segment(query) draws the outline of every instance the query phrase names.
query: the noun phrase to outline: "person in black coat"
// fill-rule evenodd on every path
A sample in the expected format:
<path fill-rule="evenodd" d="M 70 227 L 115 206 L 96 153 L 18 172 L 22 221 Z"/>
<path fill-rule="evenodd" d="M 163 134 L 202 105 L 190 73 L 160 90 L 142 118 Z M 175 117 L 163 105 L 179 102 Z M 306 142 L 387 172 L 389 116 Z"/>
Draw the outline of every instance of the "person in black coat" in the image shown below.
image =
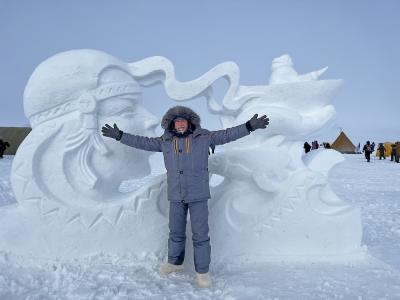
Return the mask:
<path fill-rule="evenodd" d="M 375 150 L 375 144 L 376 143 L 372 142 L 371 147 L 371 152 L 374 152 Z"/>
<path fill-rule="evenodd" d="M 396 144 L 394 143 L 392 144 L 391 145 L 391 161 L 395 161 L 395 158 L 397 153 Z"/>
<path fill-rule="evenodd" d="M 370 156 L 372 152 L 372 150 L 371 146 L 370 141 L 367 141 L 363 148 L 363 151 L 365 155 L 365 157 L 367 160 L 367 162 L 370 162 Z"/>
<path fill-rule="evenodd" d="M 311 145 L 307 142 L 305 142 L 303 147 L 305 151 L 305 153 L 308 153 L 311 149 Z"/>
<path fill-rule="evenodd" d="M 385 156 L 385 148 L 383 143 L 379 143 L 378 149 L 379 153 L 379 158 L 381 161 L 382 157 L 383 159 L 387 158 Z"/>
<path fill-rule="evenodd" d="M 8 142 L 4 142 L 1 138 L 0 141 L 0 158 L 3 158 L 4 151 L 5 151 L 7 147 L 10 147 L 10 144 Z"/>

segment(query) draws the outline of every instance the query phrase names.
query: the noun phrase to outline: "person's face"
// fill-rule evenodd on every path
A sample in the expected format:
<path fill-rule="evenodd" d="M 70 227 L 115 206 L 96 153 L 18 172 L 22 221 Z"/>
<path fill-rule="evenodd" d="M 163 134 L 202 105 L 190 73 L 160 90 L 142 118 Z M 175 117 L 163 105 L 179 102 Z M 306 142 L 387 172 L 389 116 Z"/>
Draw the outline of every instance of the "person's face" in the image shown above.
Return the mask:
<path fill-rule="evenodd" d="M 188 126 L 188 121 L 185 119 L 178 119 L 174 121 L 175 130 L 180 133 L 184 133 L 187 130 Z"/>

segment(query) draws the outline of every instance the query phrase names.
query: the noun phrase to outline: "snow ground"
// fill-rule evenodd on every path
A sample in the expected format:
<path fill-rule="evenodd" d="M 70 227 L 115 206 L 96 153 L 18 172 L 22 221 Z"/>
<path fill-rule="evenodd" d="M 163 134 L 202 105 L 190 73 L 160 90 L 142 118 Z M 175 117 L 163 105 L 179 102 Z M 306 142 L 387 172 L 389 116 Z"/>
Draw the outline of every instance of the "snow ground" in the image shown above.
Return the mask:
<path fill-rule="evenodd" d="M 346 160 L 331 171 L 330 176 L 331 183 L 336 193 L 343 199 L 360 208 L 363 222 L 363 244 L 367 246 L 370 256 L 364 261 L 349 263 L 270 263 L 229 266 L 212 264 L 211 271 L 214 281 L 213 288 L 205 290 L 196 288 L 193 284 L 193 271 L 191 267 L 182 273 L 163 278 L 157 274 L 158 260 L 155 256 L 139 259 L 126 254 L 110 256 L 100 253 L 91 257 L 67 261 L 47 261 L 17 256 L 11 253 L 0 252 L 0 300 L 19 299 L 148 299 L 400 299 L 400 164 L 372 159 L 372 163 L 367 163 L 361 155 L 345 155 Z M 15 203 L 10 185 L 9 176 L 13 156 L 6 156 L 0 163 L 0 207 Z M 153 171 L 151 177 L 163 172 L 161 156 L 153 155 L 151 161 Z M 133 189 L 146 179 L 124 183 L 123 189 Z"/>

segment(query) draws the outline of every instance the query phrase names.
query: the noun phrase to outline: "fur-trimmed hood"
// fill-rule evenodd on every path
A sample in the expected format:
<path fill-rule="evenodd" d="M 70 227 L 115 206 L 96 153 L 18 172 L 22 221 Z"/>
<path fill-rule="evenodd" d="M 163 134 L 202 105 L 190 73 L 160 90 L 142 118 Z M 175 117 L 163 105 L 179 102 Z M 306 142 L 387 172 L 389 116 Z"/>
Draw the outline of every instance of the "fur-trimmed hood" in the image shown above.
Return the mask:
<path fill-rule="evenodd" d="M 196 127 L 192 130 L 201 128 L 200 124 L 201 120 L 198 114 L 191 109 L 191 108 L 183 106 L 175 106 L 171 108 L 170 108 L 164 115 L 161 122 L 161 127 L 166 130 L 170 130 L 172 129 L 171 124 L 174 118 L 178 115 L 184 116 L 192 125 L 194 127 Z"/>

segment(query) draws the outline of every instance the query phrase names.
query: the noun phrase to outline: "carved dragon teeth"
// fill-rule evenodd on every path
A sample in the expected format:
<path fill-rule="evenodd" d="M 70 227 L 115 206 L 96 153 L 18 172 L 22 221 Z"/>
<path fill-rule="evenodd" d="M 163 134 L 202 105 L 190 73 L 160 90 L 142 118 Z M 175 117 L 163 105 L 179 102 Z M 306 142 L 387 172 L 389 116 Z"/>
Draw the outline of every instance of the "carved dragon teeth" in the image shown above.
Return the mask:
<path fill-rule="evenodd" d="M 80 219 L 80 213 L 76 213 L 78 214 L 75 214 L 71 216 L 65 220 L 65 223 L 69 225 L 70 224 Z"/>
<path fill-rule="evenodd" d="M 119 210 L 117 215 L 116 216 L 114 224 L 115 225 L 119 224 L 120 220 L 121 221 L 123 213 L 124 213 L 124 207 L 121 206 Z"/>
<path fill-rule="evenodd" d="M 83 225 L 88 229 L 92 228 L 101 218 L 103 213 L 96 210 L 87 210 L 80 213 L 80 220 L 81 220 Z"/>
<path fill-rule="evenodd" d="M 99 213 L 92 221 L 89 226 L 88 228 L 91 229 L 89 228 L 95 227 L 93 226 L 101 222 L 103 214 L 101 213 Z"/>
<path fill-rule="evenodd" d="M 112 225 L 117 225 L 119 222 L 121 218 L 123 210 L 124 210 L 124 206 L 120 205 L 117 206 L 109 207 L 108 207 L 105 209 L 103 209 L 103 218 Z"/>
<path fill-rule="evenodd" d="M 44 197 L 43 197 L 41 201 L 40 206 L 41 214 L 44 216 L 49 216 L 47 215 L 58 213 L 60 208 L 59 204 Z"/>
<path fill-rule="evenodd" d="M 134 208 L 134 212 L 137 214 L 141 207 L 143 202 L 147 200 L 147 198 L 141 197 L 137 197 L 135 203 Z"/>

